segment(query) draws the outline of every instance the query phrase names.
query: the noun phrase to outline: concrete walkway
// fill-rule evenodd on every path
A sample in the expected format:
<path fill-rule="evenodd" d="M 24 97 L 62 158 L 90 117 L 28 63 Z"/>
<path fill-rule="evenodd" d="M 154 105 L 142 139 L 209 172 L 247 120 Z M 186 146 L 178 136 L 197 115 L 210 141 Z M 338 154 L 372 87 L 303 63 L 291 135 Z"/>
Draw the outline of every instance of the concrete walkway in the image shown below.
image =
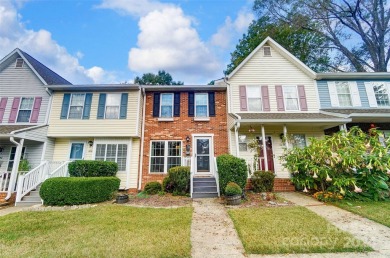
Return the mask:
<path fill-rule="evenodd" d="M 4 216 L 12 213 L 23 211 L 26 207 L 21 207 L 11 206 L 13 207 L 8 207 L 0 209 L 0 216 Z"/>
<path fill-rule="evenodd" d="M 362 253 L 349 253 L 304 255 L 299 255 L 299 257 L 390 257 L 390 228 L 344 210 L 331 205 L 326 205 L 312 198 L 299 193 L 291 192 L 287 192 L 285 193 L 280 193 L 280 196 L 298 205 L 303 206 L 328 220 L 331 223 L 338 228 L 351 234 L 373 248 L 376 252 Z M 287 256 L 290 257 L 298 257 L 297 255 Z"/>
<path fill-rule="evenodd" d="M 194 211 L 191 229 L 192 257 L 198 258 L 211 257 L 243 257 L 244 249 L 235 229 L 233 223 L 227 213 L 224 205 L 220 204 L 217 199 L 194 199 L 193 202 Z"/>

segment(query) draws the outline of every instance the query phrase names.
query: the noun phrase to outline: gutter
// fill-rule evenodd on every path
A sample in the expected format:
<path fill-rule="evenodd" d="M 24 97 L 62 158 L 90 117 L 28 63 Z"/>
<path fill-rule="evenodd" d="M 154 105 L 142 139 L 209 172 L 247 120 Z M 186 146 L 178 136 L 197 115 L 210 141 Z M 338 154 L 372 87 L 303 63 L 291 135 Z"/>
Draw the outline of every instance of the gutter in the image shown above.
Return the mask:
<path fill-rule="evenodd" d="M 13 134 L 10 138 L 10 141 L 17 146 L 16 150 L 17 150 L 15 154 L 13 167 L 12 169 L 10 181 L 8 187 L 7 195 L 5 198 L 6 202 L 7 201 L 11 198 L 12 193 L 12 189 L 14 189 L 14 187 L 17 175 L 19 165 L 15 165 L 18 164 L 19 164 L 21 156 L 21 151 L 22 150 L 18 151 L 23 145 L 24 141 L 24 139 L 21 139 L 19 143 L 15 141 Z"/>
<path fill-rule="evenodd" d="M 140 156 L 139 175 L 138 186 L 138 190 L 141 190 L 142 183 L 142 179 L 143 161 L 144 141 L 144 136 L 145 120 L 145 116 L 146 110 L 145 112 L 146 104 L 146 95 L 145 90 L 142 86 L 143 102 L 143 114 L 141 134 L 141 141 Z"/>

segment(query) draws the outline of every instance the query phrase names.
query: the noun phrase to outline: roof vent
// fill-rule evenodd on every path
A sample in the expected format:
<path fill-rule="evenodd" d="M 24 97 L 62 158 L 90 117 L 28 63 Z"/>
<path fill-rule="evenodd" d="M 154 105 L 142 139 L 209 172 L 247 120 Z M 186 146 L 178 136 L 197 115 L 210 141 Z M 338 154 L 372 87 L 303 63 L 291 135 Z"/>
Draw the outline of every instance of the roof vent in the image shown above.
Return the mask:
<path fill-rule="evenodd" d="M 264 55 L 265 56 L 271 56 L 271 47 L 267 46 L 265 46 L 263 47 Z"/>
<path fill-rule="evenodd" d="M 16 61 L 16 66 L 14 67 L 19 68 L 23 67 L 24 61 L 22 58 L 17 58 Z"/>

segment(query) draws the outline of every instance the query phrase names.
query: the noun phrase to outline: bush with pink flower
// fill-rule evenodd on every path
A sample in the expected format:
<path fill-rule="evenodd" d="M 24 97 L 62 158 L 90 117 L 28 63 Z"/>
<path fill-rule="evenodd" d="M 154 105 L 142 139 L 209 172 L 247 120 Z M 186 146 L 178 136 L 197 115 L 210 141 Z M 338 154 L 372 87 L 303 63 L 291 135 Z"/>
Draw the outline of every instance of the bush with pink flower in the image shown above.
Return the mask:
<path fill-rule="evenodd" d="M 292 175 L 292 180 L 298 190 L 330 192 L 340 194 L 345 198 L 356 199 L 382 200 L 389 198 L 389 187 L 387 183 L 389 179 L 390 163 L 390 139 L 384 140 L 383 133 L 376 129 L 371 129 L 367 134 L 357 127 L 353 127 L 347 132 L 343 131 L 336 133 L 331 136 L 326 136 L 322 139 L 312 138 L 310 145 L 304 148 L 294 148 L 287 150 L 285 154 L 282 158 L 285 167 L 291 171 Z"/>

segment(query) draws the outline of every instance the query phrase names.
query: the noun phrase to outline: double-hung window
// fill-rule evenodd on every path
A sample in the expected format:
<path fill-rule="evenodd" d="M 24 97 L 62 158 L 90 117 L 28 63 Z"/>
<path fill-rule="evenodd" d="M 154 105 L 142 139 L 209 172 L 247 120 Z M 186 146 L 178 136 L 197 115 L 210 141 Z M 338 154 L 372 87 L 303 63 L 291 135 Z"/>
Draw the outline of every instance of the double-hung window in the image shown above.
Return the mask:
<path fill-rule="evenodd" d="M 23 97 L 21 100 L 19 109 L 18 113 L 17 122 L 29 122 L 30 120 L 31 115 L 34 101 L 34 98 L 32 97 L 27 98 Z"/>
<path fill-rule="evenodd" d="M 262 107 L 261 88 L 258 86 L 247 86 L 247 96 L 248 110 L 251 111 L 262 111 Z"/>
<path fill-rule="evenodd" d="M 181 141 L 152 141 L 151 144 L 150 167 L 150 173 L 165 173 L 172 167 L 180 166 L 181 164 L 182 153 L 181 146 Z"/>
<path fill-rule="evenodd" d="M 85 95 L 84 93 L 80 94 L 79 93 L 75 94 L 71 94 L 71 98 L 69 108 L 68 115 L 68 119 L 81 119 L 82 117 L 85 101 Z"/>
<path fill-rule="evenodd" d="M 105 113 L 105 118 L 108 119 L 119 119 L 120 108 L 121 98 L 121 94 L 107 94 L 106 100 Z"/>
<path fill-rule="evenodd" d="M 296 86 L 283 86 L 283 92 L 285 107 L 287 111 L 298 111 L 299 109 L 299 102 L 297 88 Z"/>
<path fill-rule="evenodd" d="M 351 90 L 349 84 L 349 82 L 340 81 L 336 81 L 338 82 L 335 82 L 338 99 L 340 107 L 347 107 L 352 106 Z"/>
<path fill-rule="evenodd" d="M 306 139 L 304 134 L 292 134 L 292 140 L 291 138 L 293 146 L 298 148 L 302 148 L 306 147 Z"/>
<path fill-rule="evenodd" d="M 173 108 L 174 94 L 172 93 L 163 93 L 161 94 L 160 107 L 160 117 L 165 118 L 172 118 L 173 116 Z"/>
<path fill-rule="evenodd" d="M 238 136 L 239 146 L 239 150 L 240 152 L 244 152 L 248 151 L 248 149 L 247 136 L 245 135 L 240 135 Z"/>
<path fill-rule="evenodd" d="M 96 144 L 95 159 L 95 160 L 116 162 L 118 165 L 118 171 L 126 171 L 127 155 L 128 144 Z"/>
<path fill-rule="evenodd" d="M 383 82 L 372 82 L 373 92 L 374 90 L 375 97 L 377 104 L 377 106 L 382 107 L 389 107 L 390 105 L 389 94 L 389 87 Z"/>
<path fill-rule="evenodd" d="M 206 93 L 195 93 L 195 117 L 208 117 L 208 94 Z"/>

